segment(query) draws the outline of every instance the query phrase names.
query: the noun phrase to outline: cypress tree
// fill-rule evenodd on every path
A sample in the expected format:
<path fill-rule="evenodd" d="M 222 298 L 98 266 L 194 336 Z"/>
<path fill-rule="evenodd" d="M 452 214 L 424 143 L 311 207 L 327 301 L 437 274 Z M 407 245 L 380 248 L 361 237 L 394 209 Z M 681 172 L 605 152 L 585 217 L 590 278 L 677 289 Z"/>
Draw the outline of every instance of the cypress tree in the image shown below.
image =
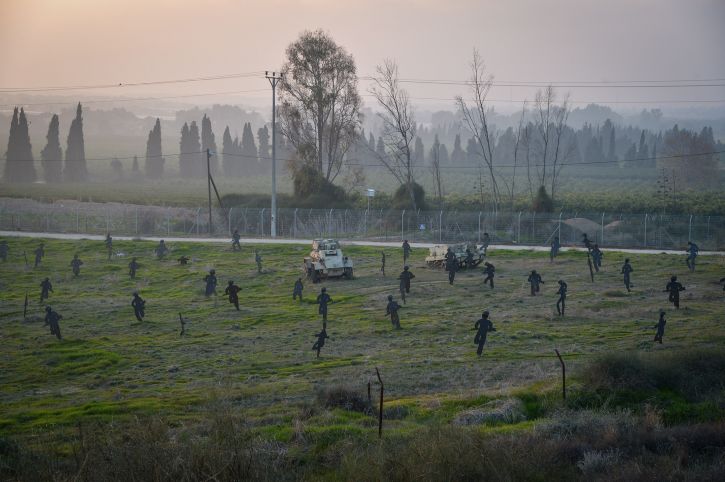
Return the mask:
<path fill-rule="evenodd" d="M 32 148 L 28 132 L 28 123 L 22 107 L 19 112 L 16 106 L 12 117 L 7 151 L 4 177 L 7 182 L 34 182 L 36 179 L 36 173 L 32 153 Z"/>
<path fill-rule="evenodd" d="M 250 123 L 245 123 L 243 130 L 241 143 L 242 145 L 242 153 L 245 165 L 252 165 L 256 166 L 258 159 L 258 153 Z"/>
<path fill-rule="evenodd" d="M 202 122 L 201 141 L 202 143 L 201 148 L 202 152 L 202 156 L 206 156 L 206 150 L 209 149 L 212 154 L 210 161 L 210 168 L 212 173 L 216 172 L 218 168 L 218 155 L 215 141 L 215 137 L 213 133 L 210 118 L 205 115 L 203 117 Z M 202 178 L 206 176 L 206 171 L 205 166 L 202 166 L 201 173 Z"/>
<path fill-rule="evenodd" d="M 179 148 L 180 152 L 179 161 L 179 173 L 181 178 L 189 178 L 192 174 L 192 161 L 189 153 L 190 149 L 189 142 L 190 144 L 190 132 L 189 125 L 185 122 L 182 127 Z"/>
<path fill-rule="evenodd" d="M 84 140 L 83 130 L 82 107 L 80 102 L 77 107 L 76 117 L 72 121 L 67 139 L 66 157 L 63 175 L 65 181 L 74 182 L 82 182 L 88 180 L 88 173 L 86 164 Z"/>
<path fill-rule="evenodd" d="M 159 179 L 163 177 L 163 169 L 165 160 L 162 156 L 161 133 L 160 119 L 158 117 L 154 126 L 149 133 L 147 143 L 145 165 L 146 176 L 150 179 Z"/>
<path fill-rule="evenodd" d="M 57 114 L 54 114 L 51 119 L 46 137 L 47 141 L 45 148 L 41 152 L 41 156 L 44 175 L 44 178 L 47 183 L 60 182 L 62 179 L 62 162 L 63 160 L 59 137 L 59 119 Z"/>
<path fill-rule="evenodd" d="M 234 143 L 231 137 L 229 128 L 227 125 L 223 134 L 222 145 L 223 169 L 226 176 L 238 176 L 236 166 L 239 159 L 235 154 L 234 149 L 235 148 Z"/>
<path fill-rule="evenodd" d="M 456 134 L 454 145 L 450 160 L 452 164 L 462 164 L 466 156 L 463 150 L 462 150 L 460 134 Z"/>
<path fill-rule="evenodd" d="M 423 143 L 420 137 L 416 137 L 414 148 L 414 159 L 417 164 L 422 165 L 425 163 L 425 148 Z"/>
<path fill-rule="evenodd" d="M 259 129 L 258 130 L 257 134 L 259 145 L 258 154 L 261 162 L 265 162 L 270 160 L 271 156 L 270 145 L 270 135 L 266 125 Z"/>

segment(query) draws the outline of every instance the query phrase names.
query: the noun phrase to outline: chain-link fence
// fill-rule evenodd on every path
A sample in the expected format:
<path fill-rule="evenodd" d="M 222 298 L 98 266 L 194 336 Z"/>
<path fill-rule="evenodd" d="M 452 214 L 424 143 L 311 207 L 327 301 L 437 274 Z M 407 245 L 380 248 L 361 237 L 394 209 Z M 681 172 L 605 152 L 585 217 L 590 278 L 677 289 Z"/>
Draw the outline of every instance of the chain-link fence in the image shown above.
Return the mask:
<path fill-rule="evenodd" d="M 704 250 L 721 250 L 725 248 L 725 218 L 718 216 L 560 212 L 556 213 L 512 212 L 405 211 L 377 210 L 303 209 L 277 209 L 277 235 L 282 238 L 305 239 L 324 237 L 378 241 L 400 241 L 405 238 L 412 242 L 445 243 L 463 241 L 480 241 L 487 232 L 492 243 L 548 246 L 556 236 L 563 245 L 581 244 L 583 232 L 602 246 L 659 249 L 682 249 L 691 238 Z M 233 208 L 213 210 L 211 220 L 207 209 L 106 203 L 62 202 L 47 204 L 25 199 L 0 199 L 0 229 L 58 233 L 103 234 L 109 232 L 117 235 L 185 237 L 203 236 L 226 237 L 236 228 L 243 237 L 270 237 L 272 216 L 270 208 Z"/>

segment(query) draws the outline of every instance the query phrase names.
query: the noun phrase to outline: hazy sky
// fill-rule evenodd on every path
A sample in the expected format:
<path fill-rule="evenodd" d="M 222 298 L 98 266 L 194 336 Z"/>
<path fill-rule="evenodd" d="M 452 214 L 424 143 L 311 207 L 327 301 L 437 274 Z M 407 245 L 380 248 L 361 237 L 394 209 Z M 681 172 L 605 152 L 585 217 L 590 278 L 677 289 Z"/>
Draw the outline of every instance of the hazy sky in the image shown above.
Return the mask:
<path fill-rule="evenodd" d="M 403 77 L 434 79 L 466 79 L 472 47 L 478 48 L 497 81 L 578 81 L 725 78 L 725 0 L 523 0 L 519 1 L 433 0 L 262 0 L 0 0 L 0 88 L 129 82 L 172 79 L 277 69 L 282 63 L 285 47 L 305 29 L 325 29 L 356 58 L 360 75 L 369 75 L 385 57 L 397 60 Z M 706 99 L 725 99 L 724 87 L 643 89 L 615 88 L 569 89 L 576 101 Z M 270 88 L 262 77 L 164 86 L 119 88 L 86 92 L 97 97 L 189 94 Z M 413 97 L 449 98 L 463 90 L 460 86 L 408 85 Z M 517 87 L 496 88 L 491 96 L 501 100 L 531 98 L 533 89 Z M 266 96 L 265 92 L 251 92 L 244 97 Z M 368 82 L 361 82 L 361 89 L 366 91 Z M 420 98 L 420 104 L 436 102 Z"/>

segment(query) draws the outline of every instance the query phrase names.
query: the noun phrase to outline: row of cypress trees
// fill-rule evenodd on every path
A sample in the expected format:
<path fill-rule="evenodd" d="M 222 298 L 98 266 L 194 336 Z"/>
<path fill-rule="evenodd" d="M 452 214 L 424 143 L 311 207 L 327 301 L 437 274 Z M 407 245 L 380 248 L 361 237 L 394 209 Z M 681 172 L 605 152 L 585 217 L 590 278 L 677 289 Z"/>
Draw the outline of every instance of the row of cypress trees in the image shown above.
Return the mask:
<path fill-rule="evenodd" d="M 82 105 L 79 103 L 67 137 L 67 145 L 64 162 L 59 136 L 59 120 L 57 115 L 52 116 L 49 126 L 46 146 L 41 152 L 41 158 L 43 170 L 43 176 L 46 182 L 57 182 L 64 180 L 71 182 L 79 182 L 87 180 L 88 174 L 86 163 L 83 130 Z M 7 149 L 5 157 L 6 161 L 3 175 L 5 182 L 36 182 L 37 176 L 28 129 L 28 121 L 23 108 L 13 110 Z"/>
<path fill-rule="evenodd" d="M 43 170 L 43 177 L 46 182 L 82 182 L 88 180 L 83 127 L 82 107 L 79 103 L 68 133 L 65 159 L 60 141 L 59 120 L 57 113 L 53 115 L 49 125 L 46 145 L 41 152 L 41 163 Z M 268 165 L 271 154 L 270 135 L 268 128 L 264 126 L 257 131 L 258 146 L 250 123 L 244 123 L 241 141 L 238 137 L 232 139 L 228 125 L 223 134 L 222 147 L 223 171 L 226 176 L 241 176 L 245 173 L 256 174 L 263 172 Z M 206 149 L 210 150 L 213 154 L 209 161 L 212 172 L 218 172 L 219 166 L 217 147 L 210 118 L 205 114 L 201 121 L 201 131 L 195 121 L 184 124 L 181 130 L 179 164 L 179 173 L 181 178 L 202 178 L 206 176 Z M 36 171 L 28 129 L 28 122 L 24 109 L 15 107 L 11 123 L 4 173 L 4 182 L 35 182 L 38 178 Z M 162 150 L 160 121 L 158 117 L 146 141 L 145 174 L 148 179 L 159 179 L 163 177 L 165 160 Z M 278 157 L 282 158 L 291 155 L 290 146 L 286 145 L 282 136 L 278 136 Z M 112 167 L 118 172 L 121 168 L 120 161 L 114 159 Z M 138 169 L 135 159 L 134 172 Z"/>

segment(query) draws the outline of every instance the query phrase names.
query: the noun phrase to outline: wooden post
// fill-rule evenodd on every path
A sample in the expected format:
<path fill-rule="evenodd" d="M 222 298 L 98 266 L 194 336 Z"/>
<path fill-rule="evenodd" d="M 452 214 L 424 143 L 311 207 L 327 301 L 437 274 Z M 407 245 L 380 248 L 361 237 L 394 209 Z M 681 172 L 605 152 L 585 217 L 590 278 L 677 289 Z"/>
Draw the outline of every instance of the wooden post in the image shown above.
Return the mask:
<path fill-rule="evenodd" d="M 368 403 L 371 403 L 371 383 L 372 382 L 368 381 L 367 386 L 367 391 Z"/>
<path fill-rule="evenodd" d="M 25 321 L 27 317 L 28 299 L 28 291 L 26 290 L 25 298 L 24 303 L 23 316 L 23 320 Z"/>
<path fill-rule="evenodd" d="M 562 370 L 562 387 L 563 399 L 566 400 L 566 370 L 565 365 L 561 356 L 558 350 L 559 349 L 555 349 L 556 354 L 561 364 Z"/>
<path fill-rule="evenodd" d="M 382 436 L 383 414 L 384 392 L 384 385 L 379 372 L 378 368 L 376 366 L 376 374 L 378 379 L 380 383 L 380 389 L 379 412 L 379 438 L 383 437 Z"/>

